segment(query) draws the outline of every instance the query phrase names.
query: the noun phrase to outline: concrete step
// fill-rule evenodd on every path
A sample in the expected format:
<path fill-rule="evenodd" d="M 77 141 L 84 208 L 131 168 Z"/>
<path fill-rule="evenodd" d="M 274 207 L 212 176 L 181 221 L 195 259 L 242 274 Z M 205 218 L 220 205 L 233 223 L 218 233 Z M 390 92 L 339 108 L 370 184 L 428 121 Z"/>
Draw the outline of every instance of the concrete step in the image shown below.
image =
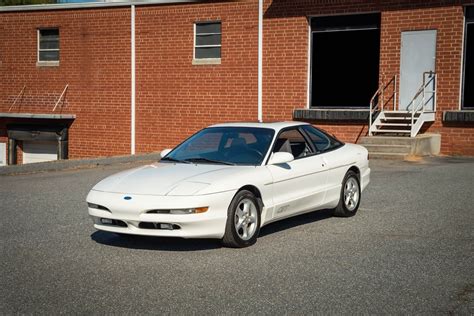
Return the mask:
<path fill-rule="evenodd" d="M 387 133 L 404 134 L 410 134 L 411 132 L 410 130 L 392 129 L 377 129 L 379 128 L 372 130 L 372 132 L 377 133 Z"/>
<path fill-rule="evenodd" d="M 369 144 L 394 145 L 404 145 L 411 146 L 413 139 L 408 137 L 390 136 L 367 136 L 361 138 L 358 143 L 362 145 Z"/>
<path fill-rule="evenodd" d="M 386 118 L 381 118 L 382 121 L 385 121 L 404 122 L 404 121 L 412 123 L 411 122 L 411 117 L 384 117 Z"/>
<path fill-rule="evenodd" d="M 410 154 L 411 150 L 411 146 L 409 145 L 392 145 L 372 144 L 366 144 L 362 145 L 369 151 L 369 154 L 376 153 L 387 153 L 406 154 Z"/>
<path fill-rule="evenodd" d="M 370 158 L 393 159 L 403 159 L 409 155 L 419 156 L 438 155 L 440 151 L 441 138 L 439 134 L 427 134 L 419 134 L 415 137 L 399 136 L 389 136 L 386 134 L 374 136 L 367 136 L 360 139 L 358 143 L 368 149 Z"/>
<path fill-rule="evenodd" d="M 411 123 L 393 123 L 380 122 L 380 123 L 375 125 L 380 126 L 384 127 L 382 126 L 399 127 L 410 127 L 411 125 Z"/>
<path fill-rule="evenodd" d="M 373 152 L 369 153 L 369 158 L 372 159 L 381 159 L 400 160 L 404 160 L 408 155 L 409 154 L 391 153 L 384 153 L 376 152 Z"/>

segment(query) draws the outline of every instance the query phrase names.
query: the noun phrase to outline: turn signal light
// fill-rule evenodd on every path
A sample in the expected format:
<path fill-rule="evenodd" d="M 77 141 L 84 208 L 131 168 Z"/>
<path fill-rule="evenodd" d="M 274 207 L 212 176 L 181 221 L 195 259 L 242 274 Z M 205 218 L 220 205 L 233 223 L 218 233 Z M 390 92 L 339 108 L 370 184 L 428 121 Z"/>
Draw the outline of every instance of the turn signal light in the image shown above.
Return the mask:
<path fill-rule="evenodd" d="M 195 208 L 195 213 L 203 213 L 207 211 L 208 209 L 208 207 L 201 207 L 199 208 Z"/>

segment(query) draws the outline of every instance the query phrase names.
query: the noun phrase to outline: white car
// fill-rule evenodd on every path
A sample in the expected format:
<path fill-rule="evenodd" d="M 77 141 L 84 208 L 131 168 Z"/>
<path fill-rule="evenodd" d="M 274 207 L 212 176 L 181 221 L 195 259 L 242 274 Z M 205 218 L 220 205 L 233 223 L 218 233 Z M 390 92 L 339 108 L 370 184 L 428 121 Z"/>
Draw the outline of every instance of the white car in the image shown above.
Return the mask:
<path fill-rule="evenodd" d="M 160 162 L 117 173 L 103 180 L 93 187 L 87 197 L 88 211 L 93 220 L 95 229 L 122 234 L 192 238 L 221 238 L 224 245 L 232 247 L 244 247 L 255 243 L 261 227 L 272 222 L 300 214 L 322 209 L 333 209 L 336 216 L 352 216 L 358 211 L 362 192 L 371 180 L 367 149 L 356 144 L 345 144 L 309 124 L 298 122 L 279 122 L 275 123 L 232 123 L 213 125 L 198 132 L 172 150 L 163 150 Z"/>

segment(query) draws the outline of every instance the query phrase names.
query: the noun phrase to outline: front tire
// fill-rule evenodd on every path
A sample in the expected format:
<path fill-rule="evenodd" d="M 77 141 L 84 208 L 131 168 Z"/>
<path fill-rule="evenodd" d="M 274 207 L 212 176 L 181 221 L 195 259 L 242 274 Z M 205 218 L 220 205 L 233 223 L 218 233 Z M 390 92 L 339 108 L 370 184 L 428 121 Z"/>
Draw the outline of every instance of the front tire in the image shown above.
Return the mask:
<path fill-rule="evenodd" d="M 225 233 L 222 242 L 224 246 L 235 248 L 243 248 L 254 244 L 258 236 L 260 229 L 260 212 L 258 200 L 252 192 L 246 190 L 242 190 L 237 193 L 230 204 L 228 211 Z"/>
<path fill-rule="evenodd" d="M 358 209 L 360 204 L 361 194 L 360 184 L 359 179 L 356 173 L 352 171 L 348 171 L 345 176 L 342 185 L 339 204 L 334 210 L 334 216 L 343 217 L 349 217 L 355 215 Z"/>

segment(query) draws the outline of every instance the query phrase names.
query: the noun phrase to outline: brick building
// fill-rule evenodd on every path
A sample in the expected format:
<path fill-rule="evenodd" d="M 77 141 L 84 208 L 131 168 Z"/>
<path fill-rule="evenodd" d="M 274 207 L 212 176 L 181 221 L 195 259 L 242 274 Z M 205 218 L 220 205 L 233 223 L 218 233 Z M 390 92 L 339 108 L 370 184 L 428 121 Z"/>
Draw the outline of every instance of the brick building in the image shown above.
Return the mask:
<path fill-rule="evenodd" d="M 441 135 L 441 154 L 474 156 L 474 8 L 474 1 L 370 1 L 264 0 L 218 1 L 154 0 L 147 2 L 113 2 L 10 7 L 0 7 L 0 162 L 11 164 L 61 158 L 76 158 L 145 153 L 173 146 L 202 127 L 223 121 L 245 121 L 306 120 L 330 132 L 344 141 L 356 142 L 369 133 L 369 119 L 373 123 L 370 134 L 410 134 L 418 123 L 415 134 L 433 133 Z M 412 120 L 404 121 L 397 112 L 402 112 Z M 395 111 L 395 119 L 388 118 L 388 113 Z"/>

